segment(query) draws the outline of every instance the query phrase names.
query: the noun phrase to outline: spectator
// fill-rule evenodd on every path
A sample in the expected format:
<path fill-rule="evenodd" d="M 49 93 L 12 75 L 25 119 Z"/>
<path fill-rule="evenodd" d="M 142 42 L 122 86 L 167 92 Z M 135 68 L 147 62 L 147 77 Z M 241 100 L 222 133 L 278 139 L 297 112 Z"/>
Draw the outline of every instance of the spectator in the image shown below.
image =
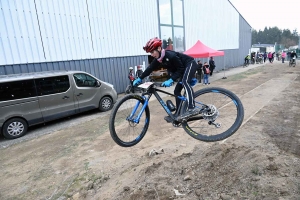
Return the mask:
<path fill-rule="evenodd" d="M 198 60 L 197 65 L 198 63 L 198 67 L 196 72 L 197 74 L 196 79 L 197 77 L 198 83 L 201 83 L 202 75 L 202 66 L 203 68 L 201 61 L 202 60 Z"/>
<path fill-rule="evenodd" d="M 209 61 L 209 62 L 210 75 L 211 77 L 215 68 L 215 64 L 214 59 L 212 56 Z"/>
<path fill-rule="evenodd" d="M 269 52 L 268 55 L 269 62 L 272 63 L 273 62 L 272 59 L 272 54 L 273 53 Z"/>
<path fill-rule="evenodd" d="M 209 79 L 210 71 L 210 67 L 208 63 L 206 62 L 204 62 L 203 71 L 204 76 L 203 81 L 203 85 L 207 85 L 210 84 Z"/>
<path fill-rule="evenodd" d="M 286 57 L 286 53 L 284 52 L 283 51 L 281 55 L 282 61 L 283 64 L 284 62 Z"/>
<path fill-rule="evenodd" d="M 134 76 L 133 67 L 129 67 L 129 72 L 128 77 L 130 81 L 130 83 L 132 87 L 132 92 L 134 93 L 133 81 L 135 80 Z"/>
<path fill-rule="evenodd" d="M 273 52 L 272 55 L 272 64 L 274 60 L 276 55 L 275 56 L 275 52 Z"/>
<path fill-rule="evenodd" d="M 265 51 L 263 55 L 264 60 L 264 64 L 266 62 L 267 54 Z"/>
<path fill-rule="evenodd" d="M 136 78 L 139 78 L 143 72 L 142 68 L 139 64 L 137 67 L 136 76 Z"/>

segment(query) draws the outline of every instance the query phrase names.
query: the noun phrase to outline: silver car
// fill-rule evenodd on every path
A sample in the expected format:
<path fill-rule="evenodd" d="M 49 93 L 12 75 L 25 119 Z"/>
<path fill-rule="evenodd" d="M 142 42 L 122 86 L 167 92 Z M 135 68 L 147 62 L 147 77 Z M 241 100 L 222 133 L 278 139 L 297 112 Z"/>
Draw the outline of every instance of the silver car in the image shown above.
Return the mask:
<path fill-rule="evenodd" d="M 100 80 L 93 76 L 85 72 L 79 71 L 48 71 L 46 72 L 40 72 L 24 74 L 19 74 L 0 76 L 0 130 L 5 138 L 12 139 L 20 137 L 26 134 L 28 127 L 34 125 L 47 122 L 53 120 L 72 115 L 97 108 L 101 111 L 109 111 L 117 100 L 117 94 L 112 84 Z"/>

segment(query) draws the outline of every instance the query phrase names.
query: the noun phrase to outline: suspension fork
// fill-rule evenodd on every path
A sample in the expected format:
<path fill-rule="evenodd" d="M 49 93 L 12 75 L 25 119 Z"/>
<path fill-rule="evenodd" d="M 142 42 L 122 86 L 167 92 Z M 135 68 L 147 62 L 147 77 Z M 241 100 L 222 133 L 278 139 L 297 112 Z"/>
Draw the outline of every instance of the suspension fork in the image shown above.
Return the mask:
<path fill-rule="evenodd" d="M 152 96 L 150 94 L 148 98 L 146 96 L 142 96 L 143 100 L 144 98 L 145 104 L 144 102 L 143 106 L 138 114 L 138 115 L 135 119 L 134 117 L 141 102 L 142 101 L 137 101 L 137 102 L 131 113 L 129 117 L 127 117 L 127 120 L 131 122 L 137 123 L 138 124 L 143 113 L 148 105 L 150 97 Z"/>

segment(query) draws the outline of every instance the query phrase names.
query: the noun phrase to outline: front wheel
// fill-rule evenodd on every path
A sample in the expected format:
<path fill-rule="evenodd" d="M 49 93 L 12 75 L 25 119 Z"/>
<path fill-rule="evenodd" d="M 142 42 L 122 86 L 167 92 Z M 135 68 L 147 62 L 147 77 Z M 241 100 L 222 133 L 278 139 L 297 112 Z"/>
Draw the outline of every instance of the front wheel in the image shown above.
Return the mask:
<path fill-rule="evenodd" d="M 22 136 L 26 134 L 28 127 L 27 122 L 24 120 L 20 118 L 12 118 L 4 123 L 3 128 L 3 136 L 8 139 L 15 139 Z"/>
<path fill-rule="evenodd" d="M 201 114 L 193 117 L 182 123 L 182 126 L 187 133 L 194 138 L 202 141 L 209 142 L 213 142 L 222 140 L 234 134 L 238 130 L 241 125 L 243 121 L 244 115 L 244 109 L 242 104 L 239 98 L 235 94 L 228 90 L 221 88 L 213 87 L 203 89 L 196 92 L 194 97 L 195 105 L 196 106 L 201 108 Z M 187 109 L 187 105 L 186 101 L 181 110 L 181 114 Z"/>
<path fill-rule="evenodd" d="M 119 145 L 123 147 L 130 147 L 140 142 L 145 135 L 147 131 L 150 121 L 150 111 L 148 105 L 142 113 L 138 122 L 137 117 L 146 101 L 139 95 L 130 94 L 123 97 L 115 106 L 111 113 L 109 123 L 109 128 L 112 139 Z"/>

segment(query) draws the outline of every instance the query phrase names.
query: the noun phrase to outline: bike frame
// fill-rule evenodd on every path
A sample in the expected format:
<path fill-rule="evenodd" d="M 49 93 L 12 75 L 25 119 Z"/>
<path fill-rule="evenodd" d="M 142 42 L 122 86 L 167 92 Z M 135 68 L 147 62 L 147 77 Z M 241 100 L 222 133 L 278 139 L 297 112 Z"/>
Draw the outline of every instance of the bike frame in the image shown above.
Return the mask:
<path fill-rule="evenodd" d="M 133 118 L 140 104 L 140 101 L 137 102 L 130 115 L 130 116 L 126 119 L 135 123 L 139 123 L 139 121 L 144 111 L 149 104 L 149 101 L 152 95 L 153 94 L 169 116 L 174 120 L 176 120 L 176 116 L 173 114 L 172 113 L 160 96 L 157 92 L 161 92 L 172 96 L 181 100 L 179 107 L 176 112 L 175 114 L 180 113 L 180 111 L 182 108 L 183 102 L 187 100 L 185 96 L 178 96 L 162 90 L 152 87 L 146 93 L 142 93 L 142 96 L 141 96 L 145 101 L 145 102 L 137 117 L 134 120 Z M 188 122 L 189 121 L 203 119 L 203 117 L 201 116 L 189 118 Z M 205 106 L 205 104 L 198 102 L 195 101 L 195 104 L 199 104 L 200 105 Z M 144 96 L 148 94 L 148 98 L 147 96 Z M 199 107 L 195 105 L 196 107 L 201 108 Z"/>

